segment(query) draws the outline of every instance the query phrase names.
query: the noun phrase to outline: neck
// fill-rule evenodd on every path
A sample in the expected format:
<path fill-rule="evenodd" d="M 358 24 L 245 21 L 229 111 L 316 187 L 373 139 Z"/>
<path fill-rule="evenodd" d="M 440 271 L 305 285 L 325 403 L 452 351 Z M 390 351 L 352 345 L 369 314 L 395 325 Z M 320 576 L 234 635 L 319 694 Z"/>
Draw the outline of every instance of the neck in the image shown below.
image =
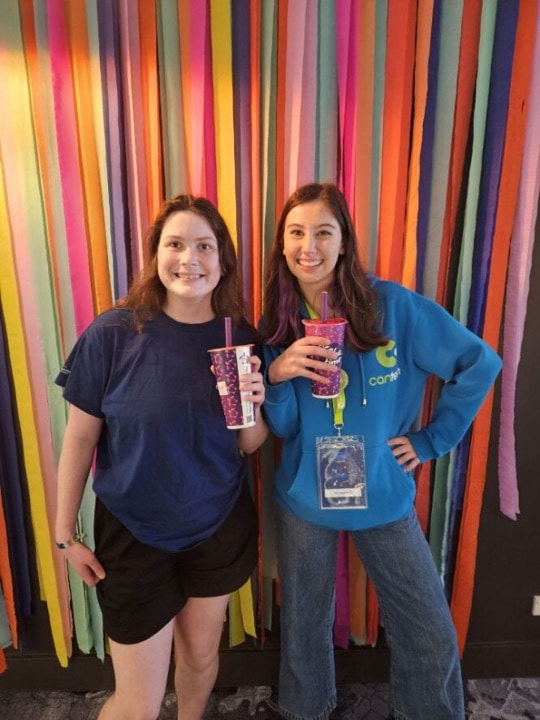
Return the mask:
<path fill-rule="evenodd" d="M 182 299 L 182 301 L 173 302 L 166 300 L 162 308 L 163 312 L 176 321 L 188 324 L 196 324 L 210 321 L 215 318 L 215 314 L 212 309 L 211 304 L 206 302 L 187 302 Z"/>

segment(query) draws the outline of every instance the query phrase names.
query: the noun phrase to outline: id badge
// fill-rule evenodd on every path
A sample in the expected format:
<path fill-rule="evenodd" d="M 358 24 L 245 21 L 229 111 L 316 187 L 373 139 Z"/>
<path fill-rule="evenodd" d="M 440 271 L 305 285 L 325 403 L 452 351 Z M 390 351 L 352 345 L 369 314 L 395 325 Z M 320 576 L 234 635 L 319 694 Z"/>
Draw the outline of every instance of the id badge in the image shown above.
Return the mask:
<path fill-rule="evenodd" d="M 362 436 L 326 436 L 316 438 L 317 463 L 320 504 L 320 509 L 367 509 L 367 483 L 365 461 L 364 441 Z"/>

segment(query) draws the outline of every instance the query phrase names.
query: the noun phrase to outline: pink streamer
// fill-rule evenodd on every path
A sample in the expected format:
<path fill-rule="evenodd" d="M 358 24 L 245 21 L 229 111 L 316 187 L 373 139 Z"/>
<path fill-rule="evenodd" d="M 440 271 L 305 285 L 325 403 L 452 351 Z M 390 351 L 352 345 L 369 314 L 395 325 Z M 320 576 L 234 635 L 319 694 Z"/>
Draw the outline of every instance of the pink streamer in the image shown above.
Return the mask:
<path fill-rule="evenodd" d="M 507 282 L 504 323 L 503 360 L 498 460 L 500 511 L 511 519 L 516 520 L 519 513 L 519 492 L 517 475 L 514 428 L 516 385 L 527 307 L 532 256 L 535 239 L 535 228 L 540 188 L 540 94 L 533 89 L 540 87 L 540 23 L 537 23 L 529 111 L 523 154 L 523 161 L 517 207 L 511 243 Z"/>
<path fill-rule="evenodd" d="M 305 28 L 305 39 L 303 63 L 303 81 L 301 107 L 301 117 L 300 124 L 297 187 L 314 181 L 315 171 L 316 143 L 317 93 L 317 64 L 318 40 L 317 3 L 308 2 L 306 7 Z M 328 180 L 333 180 L 333 178 L 324 178 Z"/>
<path fill-rule="evenodd" d="M 211 33 L 206 31 L 205 36 L 206 45 L 204 77 L 204 137 L 203 146 L 205 166 L 205 186 L 204 193 L 214 204 L 218 205 L 217 178 L 216 137 L 214 118 L 214 85 L 212 63 Z M 206 22 L 210 23 L 210 17 Z"/>
<path fill-rule="evenodd" d="M 304 47 L 306 36 L 306 0 L 297 0 L 288 4 L 287 37 L 287 52 L 284 126 L 285 130 L 284 167 L 284 191 L 286 196 L 290 195 L 297 187 L 299 183 L 299 172 L 300 138 L 303 131 L 301 127 L 302 111 L 302 96 L 304 91 L 303 70 Z"/>
<path fill-rule="evenodd" d="M 338 84 L 341 150 L 339 154 L 342 160 L 339 180 L 348 204 L 352 207 L 354 203 L 354 177 L 356 146 L 357 90 L 358 80 L 358 51 L 359 3 L 348 0 L 344 0 L 336 4 L 336 23 L 338 74 Z"/>
<path fill-rule="evenodd" d="M 191 79 L 190 84 L 191 88 L 190 107 L 189 111 L 192 116 L 191 121 L 191 136 L 188 140 L 191 146 L 192 165 L 190 169 L 191 186 L 191 192 L 204 195 L 206 191 L 206 184 L 204 168 L 205 88 L 206 39 L 208 18 L 207 13 L 207 3 L 199 0 L 191 0 L 189 5 L 190 29 L 189 43 L 190 47 Z"/>
<path fill-rule="evenodd" d="M 336 613 L 334 627 L 334 641 L 335 645 L 344 649 L 348 649 L 351 632 L 350 623 L 349 582 L 349 564 L 348 560 L 349 556 L 349 544 L 347 532 L 340 532 L 338 536 L 338 545 L 336 567 Z"/>
<path fill-rule="evenodd" d="M 94 310 L 87 249 L 88 241 L 85 224 L 84 194 L 80 172 L 79 154 L 73 86 L 65 8 L 63 0 L 49 0 L 47 13 L 54 101 L 59 166 L 61 177 L 62 194 L 70 275 L 72 288 L 76 329 L 78 336 L 90 323 L 94 317 Z"/>

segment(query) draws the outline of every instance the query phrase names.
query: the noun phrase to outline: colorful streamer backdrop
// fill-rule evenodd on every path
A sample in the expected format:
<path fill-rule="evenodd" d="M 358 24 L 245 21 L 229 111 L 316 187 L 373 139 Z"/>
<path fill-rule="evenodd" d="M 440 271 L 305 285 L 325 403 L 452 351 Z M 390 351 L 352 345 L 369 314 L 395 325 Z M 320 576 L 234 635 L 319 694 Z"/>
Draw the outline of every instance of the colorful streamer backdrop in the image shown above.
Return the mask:
<path fill-rule="evenodd" d="M 438 300 L 496 348 L 508 301 L 503 357 L 510 362 L 503 376 L 504 438 L 498 451 L 502 510 L 515 519 L 520 506 L 512 435 L 513 409 L 539 192 L 538 109 L 528 112 L 539 71 L 540 25 L 537 0 L 96 0 L 3 0 L 0 27 L 0 82 L 4 99 L 0 122 L 0 290 L 1 308 L 0 397 L 3 405 L 0 457 L 0 572 L 3 633 L 13 645 L 30 612 L 27 525 L 33 539 L 40 596 L 47 605 L 52 639 L 60 664 L 68 664 L 74 631 L 79 651 L 104 655 L 101 619 L 94 595 L 69 573 L 53 543 L 55 469 L 67 410 L 52 380 L 78 334 L 102 311 L 123 294 L 143 262 L 143 237 L 162 200 L 184 191 L 208 196 L 225 216 L 236 245 L 251 318 L 257 324 L 261 311 L 264 268 L 277 214 L 286 196 L 300 184 L 314 180 L 338 182 L 348 200 L 357 226 L 361 254 L 367 268 Z M 466 640 L 473 589 L 477 535 L 493 406 L 491 395 L 464 441 L 454 452 L 418 473 L 418 509 L 447 591 L 462 650 Z M 273 454 L 262 452 L 254 460 L 255 489 L 261 520 L 259 572 L 230 600 L 230 644 L 243 643 L 246 633 L 262 639 L 270 624 L 275 570 L 268 498 L 260 476 L 272 474 Z M 340 542 L 336 643 L 376 643 L 378 615 L 376 595 L 345 535 Z M 79 520 L 91 538 L 93 498 L 88 487 Z M 426 391 L 426 411 L 437 397 L 435 382 Z"/>

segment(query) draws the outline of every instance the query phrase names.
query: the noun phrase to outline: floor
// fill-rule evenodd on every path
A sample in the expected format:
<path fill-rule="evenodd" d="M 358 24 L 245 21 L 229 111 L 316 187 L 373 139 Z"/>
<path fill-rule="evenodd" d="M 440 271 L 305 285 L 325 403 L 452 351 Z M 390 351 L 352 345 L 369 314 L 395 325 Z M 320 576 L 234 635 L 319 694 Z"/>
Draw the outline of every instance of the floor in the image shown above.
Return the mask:
<path fill-rule="evenodd" d="M 473 680 L 467 682 L 467 720 L 540 720 L 540 678 Z M 0 692 L 0 720 L 95 720 L 107 693 L 103 691 L 92 693 L 44 692 Z M 206 720 L 272 720 L 280 717 L 275 708 L 275 692 L 269 686 L 218 689 L 212 694 L 205 717 Z M 388 718 L 388 687 L 383 684 L 366 684 L 362 685 L 349 685 L 339 688 L 338 705 L 330 720 L 382 720 Z M 174 694 L 167 694 L 158 720 L 176 720 L 176 700 Z"/>

